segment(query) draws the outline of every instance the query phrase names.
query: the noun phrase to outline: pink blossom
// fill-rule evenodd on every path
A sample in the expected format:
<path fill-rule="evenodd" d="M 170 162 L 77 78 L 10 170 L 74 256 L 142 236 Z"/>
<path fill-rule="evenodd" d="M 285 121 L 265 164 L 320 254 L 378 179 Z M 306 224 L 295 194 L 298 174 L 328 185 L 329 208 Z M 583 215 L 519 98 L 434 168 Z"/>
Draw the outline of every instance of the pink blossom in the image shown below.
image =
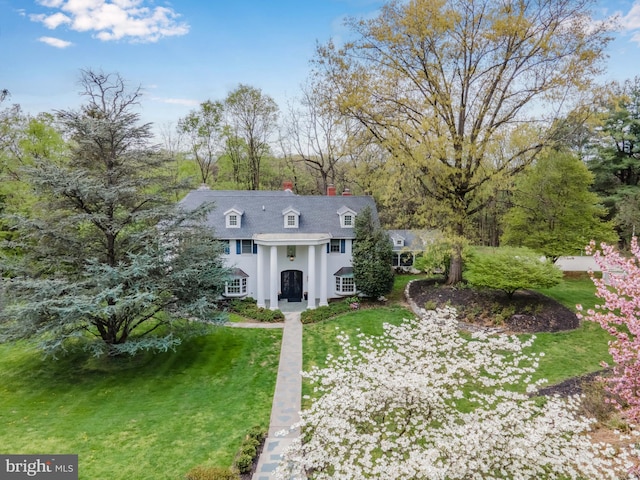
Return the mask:
<path fill-rule="evenodd" d="M 602 278 L 597 278 L 591 273 L 591 278 L 596 287 L 596 295 L 605 303 L 587 311 L 586 319 L 597 322 L 615 338 L 609 344 L 609 350 L 614 362 L 613 374 L 608 380 L 608 389 L 619 401 L 618 407 L 624 410 L 629 419 L 637 423 L 640 419 L 640 250 L 636 236 L 631 241 L 631 256 L 624 256 L 612 246 L 603 243 L 598 250 L 593 242 L 586 249 L 588 253 L 592 253 L 603 274 Z"/>

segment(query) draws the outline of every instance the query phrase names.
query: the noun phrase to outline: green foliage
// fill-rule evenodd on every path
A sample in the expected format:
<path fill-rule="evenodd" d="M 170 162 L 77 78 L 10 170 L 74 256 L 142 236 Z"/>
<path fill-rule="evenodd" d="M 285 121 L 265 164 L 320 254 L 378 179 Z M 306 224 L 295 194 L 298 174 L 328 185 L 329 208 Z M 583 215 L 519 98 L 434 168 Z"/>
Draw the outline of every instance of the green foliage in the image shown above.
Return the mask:
<path fill-rule="evenodd" d="M 578 254 L 592 239 L 598 242 L 614 242 L 618 239 L 611 223 L 603 221 L 606 211 L 600 204 L 598 196 L 589 190 L 593 180 L 593 176 L 582 161 L 572 154 L 551 151 L 540 157 L 536 163 L 518 178 L 513 195 L 514 206 L 505 217 L 505 228 L 502 240 L 504 244 L 529 247 L 554 260 L 562 255 Z"/>
<path fill-rule="evenodd" d="M 346 300 L 330 302 L 327 306 L 323 306 L 312 309 L 307 309 L 301 313 L 301 322 L 304 324 L 317 323 L 347 312 L 351 310 L 350 302 L 347 298 Z"/>
<path fill-rule="evenodd" d="M 251 471 L 253 463 L 254 457 L 251 455 L 242 453 L 238 456 L 234 462 L 234 466 L 238 469 L 239 472 L 244 473 Z"/>
<path fill-rule="evenodd" d="M 600 122 L 594 132 L 592 142 L 595 146 L 591 153 L 588 165 L 595 176 L 594 189 L 603 199 L 608 211 L 608 219 L 616 218 L 618 230 L 622 238 L 629 242 L 637 217 L 633 209 L 637 204 L 637 197 L 640 190 L 640 76 L 621 82 L 613 82 L 607 86 L 603 96 L 604 100 L 604 111 L 601 115 Z"/>
<path fill-rule="evenodd" d="M 496 198 L 493 192 L 485 192 L 488 185 L 503 185 L 532 161 L 545 145 L 556 143 L 554 128 L 548 128 L 551 112 L 561 111 L 558 104 L 588 84 L 604 55 L 610 36 L 606 22 L 587 30 L 576 24 L 567 29 L 566 18 L 590 18 L 588 2 L 509 2 L 475 2 L 417 0 L 409 2 L 393 1 L 384 4 L 377 15 L 367 19 L 349 19 L 350 41 L 339 46 L 331 42 L 319 47 L 315 64 L 316 70 L 334 89 L 333 104 L 371 134 L 368 141 L 379 145 L 388 153 L 373 171 L 381 183 L 375 193 L 394 205 L 394 217 L 403 222 L 420 221 L 424 227 L 435 227 L 457 238 L 471 235 L 473 216 Z M 460 249 L 454 248 L 448 283 L 458 283 L 462 278 Z"/>
<path fill-rule="evenodd" d="M 193 468 L 185 475 L 184 480 L 240 480 L 239 474 L 227 468 L 207 466 L 197 466 Z"/>
<path fill-rule="evenodd" d="M 261 185 L 261 165 L 263 160 L 268 154 L 270 150 L 269 142 L 277 127 L 278 107 L 274 100 L 256 87 L 240 84 L 237 88 L 228 94 L 223 103 L 229 124 L 225 127 L 226 147 L 226 153 L 232 161 L 234 172 L 234 180 L 238 183 L 244 182 L 249 190 L 259 190 Z M 245 174 L 244 179 L 240 174 Z"/>
<path fill-rule="evenodd" d="M 223 109 L 223 102 L 213 102 L 208 100 L 200 104 L 200 109 L 191 111 L 186 117 L 180 119 L 178 123 L 178 131 L 186 137 L 189 144 L 190 153 L 198 166 L 200 175 L 200 179 L 203 184 L 207 184 L 212 173 L 215 181 L 214 166 L 223 149 L 223 127 L 222 123 Z"/>
<path fill-rule="evenodd" d="M 266 433 L 265 430 L 258 426 L 254 426 L 248 432 L 244 439 L 234 462 L 234 467 L 241 473 L 245 473 L 250 472 L 257 454 L 258 448 L 262 443 L 266 437 Z"/>
<path fill-rule="evenodd" d="M 279 322 L 284 320 L 284 314 L 279 310 L 272 310 L 263 308 L 257 306 L 255 299 L 249 297 L 241 299 L 234 299 L 228 304 L 231 311 L 245 317 L 263 322 Z"/>
<path fill-rule="evenodd" d="M 212 231 L 202 226 L 200 221 L 212 206 L 208 205 L 191 212 L 183 211 L 170 200 L 175 190 L 180 188 L 168 174 L 167 159 L 148 144 L 152 136 L 150 125 L 139 125 L 139 116 L 132 111 L 139 95 L 138 91 L 128 93 L 120 76 L 84 71 L 82 81 L 88 101 L 79 111 L 58 111 L 58 119 L 72 143 L 66 158 L 35 158 L 33 167 L 22 169 L 37 201 L 31 214 L 19 212 L 6 219 L 19 235 L 6 245 L 0 266 L 5 277 L 6 299 L 0 319 L 0 340 L 37 337 L 44 351 L 53 355 L 71 345 L 81 345 L 99 355 L 132 354 L 142 349 L 165 350 L 180 343 L 179 335 L 186 330 L 201 331 L 196 320 L 211 323 L 223 320 L 215 306 L 229 274 L 221 259 L 222 250 Z M 96 342 L 86 343 L 86 338 L 96 338 Z M 39 149 L 41 156 L 50 150 Z"/>
<path fill-rule="evenodd" d="M 464 277 L 472 285 L 480 287 L 487 287 L 504 290 L 510 298 L 516 290 L 523 289 L 548 288 L 559 283 L 562 278 L 562 272 L 551 263 L 540 259 L 538 254 L 526 248 L 512 248 L 502 247 L 490 252 L 483 252 L 475 251 L 467 260 Z"/>
<path fill-rule="evenodd" d="M 134 357 L 92 357 L 83 352 L 71 353 L 54 362 L 48 362 L 26 342 L 0 345 L 0 370 L 3 374 L 0 389 L 0 412 L 9 412 L 13 418 L 0 429 L 0 443 L 6 451 L 33 453 L 45 451 L 67 451 L 79 454 L 81 478 L 119 480 L 163 478 L 178 480 L 194 465 L 230 467 L 246 434 L 256 423 L 264 428 L 268 425 L 277 373 L 283 329 L 257 329 L 216 328 L 211 334 L 187 340 L 173 352 L 155 354 L 142 353 Z"/>
<path fill-rule="evenodd" d="M 416 257 L 414 265 L 415 268 L 430 275 L 440 274 L 446 277 L 448 276 L 451 259 L 454 252 L 454 246 L 453 242 L 444 236 L 440 235 L 431 242 L 427 244 L 422 255 Z M 464 261 L 468 255 L 468 247 L 465 242 L 462 248 L 462 257 Z"/>
<path fill-rule="evenodd" d="M 392 290 L 394 279 L 394 273 L 391 266 L 393 257 L 392 245 L 387 233 L 379 226 L 370 208 L 366 207 L 356 216 L 354 232 L 355 236 L 352 262 L 356 287 L 358 291 L 366 296 L 377 298 L 386 294 Z"/>

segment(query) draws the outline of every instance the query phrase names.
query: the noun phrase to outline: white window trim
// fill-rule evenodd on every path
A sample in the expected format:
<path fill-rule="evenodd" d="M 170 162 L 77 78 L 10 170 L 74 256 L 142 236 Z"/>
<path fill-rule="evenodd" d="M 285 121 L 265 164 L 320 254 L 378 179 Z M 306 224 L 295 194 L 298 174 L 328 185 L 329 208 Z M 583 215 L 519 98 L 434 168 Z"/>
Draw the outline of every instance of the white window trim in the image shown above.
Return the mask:
<path fill-rule="evenodd" d="M 235 208 L 232 208 L 224 212 L 226 228 L 241 228 L 242 218 L 244 212 Z M 234 216 L 236 219 L 236 223 L 234 226 L 231 222 L 231 220 Z"/>
<path fill-rule="evenodd" d="M 345 206 L 344 206 L 336 212 L 340 217 L 341 228 L 354 228 L 355 224 L 356 212 Z M 351 220 L 350 224 L 345 224 L 345 218 L 350 216 Z"/>
<path fill-rule="evenodd" d="M 253 255 L 254 244 L 253 240 L 249 239 L 241 239 L 240 242 L 240 255 Z M 250 242 L 250 251 L 245 253 L 244 248 L 245 242 Z"/>
<path fill-rule="evenodd" d="M 231 282 L 225 282 L 225 297 L 241 297 L 247 295 L 247 277 L 234 277 Z M 237 281 L 238 285 L 232 285 L 236 283 Z M 230 290 L 233 289 L 233 291 Z"/>
<path fill-rule="evenodd" d="M 353 295 L 357 293 L 355 282 L 353 276 L 336 276 L 335 292 L 339 295 Z M 352 281 L 348 284 L 351 289 L 345 291 L 344 285 L 344 281 L 348 279 Z"/>
<path fill-rule="evenodd" d="M 291 207 L 289 207 L 282 211 L 283 217 L 283 224 L 284 228 L 289 228 L 287 229 L 295 228 L 299 228 L 299 220 L 300 212 Z M 289 224 L 289 218 L 293 216 L 293 224 Z"/>

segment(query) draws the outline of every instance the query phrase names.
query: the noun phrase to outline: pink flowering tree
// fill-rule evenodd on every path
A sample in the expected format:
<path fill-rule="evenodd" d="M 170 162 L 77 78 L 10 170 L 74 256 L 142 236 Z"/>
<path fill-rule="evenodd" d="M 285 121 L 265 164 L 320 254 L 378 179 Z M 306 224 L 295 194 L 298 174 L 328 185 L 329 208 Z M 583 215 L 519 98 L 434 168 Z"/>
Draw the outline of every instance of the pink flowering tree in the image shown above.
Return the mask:
<path fill-rule="evenodd" d="M 618 405 L 632 422 L 637 423 L 640 419 L 640 248 L 635 237 L 631 241 L 631 256 L 624 256 L 610 245 L 602 244 L 598 250 L 593 242 L 586 248 L 587 254 L 593 254 L 595 260 L 603 273 L 602 278 L 596 278 L 591 272 L 591 277 L 596 287 L 596 295 L 604 302 L 578 316 L 597 322 L 615 338 L 609 344 L 609 350 L 614 362 L 613 375 L 606 379 L 608 391 L 618 400 Z M 582 312 L 582 307 L 578 305 L 578 310 Z"/>
<path fill-rule="evenodd" d="M 359 334 L 356 340 L 340 334 L 342 355 L 328 358 L 327 367 L 313 369 L 303 374 L 314 386 L 316 394 L 311 407 L 301 413 L 301 421 L 293 427 L 301 433 L 286 450 L 276 473 L 278 479 L 410 480 L 415 479 L 538 479 L 542 478 L 591 479 L 625 479 L 630 466 L 626 450 L 616 450 L 609 445 L 595 442 L 588 434 L 593 422 L 577 415 L 578 398 L 549 397 L 543 403 L 531 397 L 540 384 L 531 380 L 541 355 L 526 353 L 534 340 L 521 341 L 516 336 L 476 334 L 470 339 L 458 334 L 455 310 L 422 311 L 421 319 L 408 320 L 398 326 L 385 325 L 382 338 Z"/>

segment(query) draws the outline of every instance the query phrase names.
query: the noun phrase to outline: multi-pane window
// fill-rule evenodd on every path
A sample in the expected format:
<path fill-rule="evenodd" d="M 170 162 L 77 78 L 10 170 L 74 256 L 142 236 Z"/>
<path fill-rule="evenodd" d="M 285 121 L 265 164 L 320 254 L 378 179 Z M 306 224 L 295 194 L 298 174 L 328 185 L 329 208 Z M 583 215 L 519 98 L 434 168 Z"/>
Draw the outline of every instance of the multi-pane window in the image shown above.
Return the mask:
<path fill-rule="evenodd" d="M 348 214 L 345 214 L 343 218 L 343 222 L 344 226 L 352 226 L 353 224 L 353 216 Z"/>
<path fill-rule="evenodd" d="M 335 253 L 339 253 L 341 250 L 340 239 L 331 239 L 330 242 L 330 252 Z"/>
<path fill-rule="evenodd" d="M 353 277 L 340 276 L 336 276 L 336 293 L 340 294 L 344 294 L 355 293 L 355 283 Z"/>
<path fill-rule="evenodd" d="M 224 252 L 226 255 L 230 254 L 230 241 L 228 240 L 221 240 L 223 246 Z"/>
<path fill-rule="evenodd" d="M 247 278 L 236 278 L 226 283 L 225 288 L 225 295 L 232 296 L 245 295 L 247 291 Z"/>
<path fill-rule="evenodd" d="M 296 216 L 294 215 L 287 215 L 287 226 L 291 227 L 295 227 L 296 225 Z"/>
<path fill-rule="evenodd" d="M 238 225 L 237 220 L 237 215 L 229 215 L 229 226 L 236 226 Z"/>

